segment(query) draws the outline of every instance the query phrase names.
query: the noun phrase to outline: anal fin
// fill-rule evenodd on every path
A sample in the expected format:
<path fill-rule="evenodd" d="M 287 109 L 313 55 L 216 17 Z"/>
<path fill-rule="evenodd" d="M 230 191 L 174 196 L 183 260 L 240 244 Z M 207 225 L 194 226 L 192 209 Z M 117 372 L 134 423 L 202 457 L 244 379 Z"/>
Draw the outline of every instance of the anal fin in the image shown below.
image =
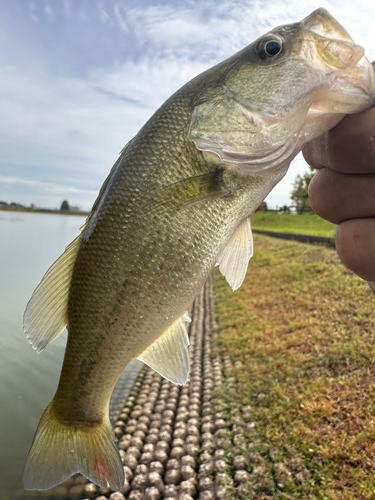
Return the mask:
<path fill-rule="evenodd" d="M 238 226 L 231 236 L 230 239 L 221 255 L 219 256 L 217 264 L 220 270 L 234 291 L 240 287 L 245 277 L 249 261 L 253 254 L 253 240 L 250 221 L 250 218 L 247 218 Z"/>
<path fill-rule="evenodd" d="M 145 363 L 165 378 L 174 383 L 182 386 L 186 383 L 189 373 L 189 356 L 188 349 L 189 341 L 188 334 L 186 329 L 185 322 L 190 320 L 189 315 L 185 314 L 178 319 L 152 344 L 137 358 Z"/>

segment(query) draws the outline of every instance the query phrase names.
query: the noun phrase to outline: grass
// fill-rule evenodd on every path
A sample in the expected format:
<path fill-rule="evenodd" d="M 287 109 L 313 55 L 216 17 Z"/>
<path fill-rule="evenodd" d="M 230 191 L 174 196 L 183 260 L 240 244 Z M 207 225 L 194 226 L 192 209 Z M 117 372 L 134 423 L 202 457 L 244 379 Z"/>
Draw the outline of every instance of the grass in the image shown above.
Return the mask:
<path fill-rule="evenodd" d="M 334 251 L 321 247 L 255 235 L 255 252 L 244 283 L 234 294 L 221 275 L 217 274 L 215 282 L 215 302 L 218 326 L 217 350 L 242 363 L 242 369 L 234 370 L 235 390 L 222 390 L 223 403 L 234 409 L 251 404 L 257 435 L 251 438 L 266 461 L 273 455 L 288 466 L 298 462 L 307 473 L 302 474 L 299 481 L 294 481 L 275 492 L 273 498 L 348 500 L 375 499 L 375 358 L 374 335 L 375 327 L 374 298 L 366 284 L 341 265 Z"/>
<path fill-rule="evenodd" d="M 313 213 L 309 213 L 301 215 L 291 214 L 279 214 L 275 212 L 263 212 L 259 211 L 254 213 L 251 218 L 251 222 L 254 229 L 302 234 L 333 237 L 335 233 L 336 225 L 322 219 Z"/>

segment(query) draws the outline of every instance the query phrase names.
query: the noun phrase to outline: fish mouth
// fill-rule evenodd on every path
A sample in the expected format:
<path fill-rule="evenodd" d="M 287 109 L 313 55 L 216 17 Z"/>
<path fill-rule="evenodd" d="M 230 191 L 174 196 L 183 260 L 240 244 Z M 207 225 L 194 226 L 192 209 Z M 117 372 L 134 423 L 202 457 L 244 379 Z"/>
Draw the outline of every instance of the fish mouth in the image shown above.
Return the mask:
<path fill-rule="evenodd" d="M 234 166 L 239 168 L 243 171 L 248 173 L 262 175 L 268 175 L 269 171 L 276 171 L 282 169 L 286 163 L 290 162 L 292 157 L 296 154 L 296 146 L 292 140 L 285 143 L 274 147 L 262 145 L 256 149 L 248 147 L 232 147 L 228 145 L 219 144 L 211 140 L 194 138 L 193 140 L 197 148 L 203 152 L 208 152 L 215 153 L 220 159 L 222 163 Z"/>
<path fill-rule="evenodd" d="M 301 23 L 306 30 L 322 37 L 334 40 L 340 40 L 355 44 L 349 34 L 341 24 L 337 22 L 335 18 L 331 16 L 327 10 L 323 8 L 319 8 L 314 11 L 311 14 L 301 21 Z"/>
<path fill-rule="evenodd" d="M 351 113 L 351 106 L 358 108 L 358 104 L 362 102 L 364 107 L 368 107 L 375 102 L 375 72 L 374 68 L 364 55 L 364 49 L 356 44 L 344 28 L 322 7 L 313 12 L 301 22 L 304 41 L 301 47 L 301 55 L 313 65 L 324 73 L 327 86 L 343 105 L 345 100 L 348 109 L 341 109 L 345 113 Z"/>

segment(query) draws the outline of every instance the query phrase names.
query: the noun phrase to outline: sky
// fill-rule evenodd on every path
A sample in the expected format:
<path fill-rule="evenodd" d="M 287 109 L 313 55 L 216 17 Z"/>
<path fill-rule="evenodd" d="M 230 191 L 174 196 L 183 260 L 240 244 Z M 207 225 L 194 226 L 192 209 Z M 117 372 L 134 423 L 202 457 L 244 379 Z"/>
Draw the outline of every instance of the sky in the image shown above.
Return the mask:
<path fill-rule="evenodd" d="M 153 1 L 149 0 L 0 0 L 0 110 L 0 201 L 15 202 L 47 208 L 59 208 L 63 199 L 86 210 L 90 209 L 103 182 L 122 148 L 170 95 L 194 76 L 231 55 L 277 25 L 299 21 L 318 7 L 325 7 L 349 32 L 355 41 L 364 48 L 370 60 L 375 60 L 375 2 L 371 0 L 286 0 L 206 0 Z M 308 169 L 300 154 L 293 162 L 286 177 L 276 186 L 266 200 L 271 207 L 289 205 L 291 186 L 296 175 Z"/>

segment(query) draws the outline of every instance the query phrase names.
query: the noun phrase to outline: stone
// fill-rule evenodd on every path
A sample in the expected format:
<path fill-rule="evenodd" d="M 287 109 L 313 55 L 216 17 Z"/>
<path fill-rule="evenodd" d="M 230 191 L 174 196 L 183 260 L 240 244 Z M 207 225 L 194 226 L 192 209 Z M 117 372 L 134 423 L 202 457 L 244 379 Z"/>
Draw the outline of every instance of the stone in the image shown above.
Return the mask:
<path fill-rule="evenodd" d="M 148 471 L 148 467 L 144 464 L 139 464 L 135 469 L 134 474 L 137 475 L 147 475 Z"/>
<path fill-rule="evenodd" d="M 125 500 L 125 499 L 124 495 L 120 492 L 113 492 L 115 493 L 111 493 L 109 497 L 109 500 Z"/>
<path fill-rule="evenodd" d="M 96 495 L 97 491 L 97 487 L 95 484 L 91 483 L 87 483 L 84 488 L 84 494 L 87 498 L 91 499 L 92 498 Z"/>
<path fill-rule="evenodd" d="M 184 493 L 185 493 L 193 497 L 195 497 L 197 493 L 197 490 L 195 482 L 192 480 L 185 480 L 180 483 L 180 495 Z"/>
<path fill-rule="evenodd" d="M 181 478 L 181 471 L 178 469 L 169 469 L 171 470 L 167 470 L 164 477 L 164 482 L 167 484 L 173 484 L 177 485 L 180 482 Z"/>
<path fill-rule="evenodd" d="M 161 475 L 163 475 L 164 469 L 164 467 L 162 463 L 158 461 L 154 461 L 150 463 L 149 468 L 150 472 L 157 472 Z"/>
<path fill-rule="evenodd" d="M 228 467 L 225 461 L 221 459 L 215 461 L 215 469 L 219 472 L 224 472 L 226 471 Z"/>
<path fill-rule="evenodd" d="M 163 492 L 164 490 L 164 483 L 161 476 L 158 472 L 151 472 L 148 476 L 148 481 L 151 486 L 155 486 L 158 490 L 159 492 Z"/>
<path fill-rule="evenodd" d="M 189 465 L 182 465 L 181 470 L 181 474 L 183 479 L 186 480 L 193 478 L 196 476 L 195 470 Z"/>
<path fill-rule="evenodd" d="M 137 474 L 139 475 L 135 475 L 131 484 L 131 488 L 134 489 L 142 490 L 143 489 L 147 486 L 147 476 L 144 474 Z"/>
<path fill-rule="evenodd" d="M 170 456 L 173 458 L 179 459 L 183 456 L 185 452 L 184 453 L 184 448 L 179 446 L 177 447 L 172 448 L 171 453 L 170 451 Z"/>
<path fill-rule="evenodd" d="M 239 470 L 235 472 L 234 476 L 234 480 L 238 483 L 249 482 L 250 477 L 248 472 L 244 470 Z"/>
<path fill-rule="evenodd" d="M 233 464 L 233 468 L 236 470 L 243 470 L 245 469 L 247 465 L 247 461 L 245 457 L 241 455 L 237 455 L 239 456 L 234 457 Z"/>
<path fill-rule="evenodd" d="M 131 470 L 128 466 L 124 466 L 123 468 L 125 477 L 126 480 L 130 482 L 132 479 L 134 475 L 132 469 Z"/>
<path fill-rule="evenodd" d="M 181 457 L 181 463 L 184 467 L 184 465 L 190 465 L 194 470 L 196 466 L 196 462 L 194 458 L 190 455 L 183 455 L 185 456 Z"/>
<path fill-rule="evenodd" d="M 161 496 L 161 494 L 159 490 L 154 486 L 152 486 L 145 489 L 144 499 L 147 500 L 160 500 Z"/>

